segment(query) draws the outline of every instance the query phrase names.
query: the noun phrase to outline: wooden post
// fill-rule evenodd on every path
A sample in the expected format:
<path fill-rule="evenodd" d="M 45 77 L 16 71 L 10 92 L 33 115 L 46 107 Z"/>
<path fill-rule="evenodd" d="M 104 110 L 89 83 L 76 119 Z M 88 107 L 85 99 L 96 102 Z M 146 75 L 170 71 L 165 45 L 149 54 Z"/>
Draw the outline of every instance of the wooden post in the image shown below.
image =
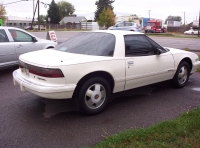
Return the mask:
<path fill-rule="evenodd" d="M 40 30 L 40 26 L 39 15 L 39 0 L 38 1 L 38 30 Z"/>
<path fill-rule="evenodd" d="M 198 38 L 200 35 L 200 9 L 199 11 L 199 20 L 198 33 Z"/>

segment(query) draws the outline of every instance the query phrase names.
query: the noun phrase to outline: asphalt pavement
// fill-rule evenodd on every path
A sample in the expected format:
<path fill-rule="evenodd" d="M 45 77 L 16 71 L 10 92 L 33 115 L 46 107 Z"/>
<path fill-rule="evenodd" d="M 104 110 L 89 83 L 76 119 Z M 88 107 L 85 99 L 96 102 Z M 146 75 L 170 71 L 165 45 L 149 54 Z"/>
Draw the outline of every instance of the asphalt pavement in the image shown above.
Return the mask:
<path fill-rule="evenodd" d="M 1 121 L 0 128 L 0 147 L 3 148 L 50 148 L 82 147 L 94 145 L 110 135 L 129 129 L 143 128 L 148 127 L 162 121 L 174 119 L 176 118 L 185 112 L 200 106 L 200 73 L 196 73 L 191 76 L 186 87 L 179 89 L 172 88 L 169 82 L 165 82 L 127 91 L 113 95 L 112 100 L 105 111 L 99 115 L 91 116 L 85 116 L 79 113 L 74 105 L 72 100 L 50 100 L 42 98 L 28 92 L 21 92 L 18 86 L 13 86 L 12 73 L 17 67 L 0 70 L 0 109 L 1 113 L 0 120 Z"/>
<path fill-rule="evenodd" d="M 0 148 L 49 148 L 84 147 L 94 145 L 102 140 L 109 135 L 124 131 L 124 130 L 142 128 L 148 127 L 162 121 L 175 119 L 183 113 L 200 106 L 200 73 L 196 73 L 191 76 L 186 87 L 179 89 L 172 88 L 169 82 L 164 82 L 135 89 L 120 93 L 114 94 L 110 103 L 107 108 L 103 113 L 93 116 L 85 116 L 79 113 L 74 105 L 73 100 L 51 100 L 42 98 L 28 92 L 21 92 L 18 86 L 13 86 L 12 72 L 19 67 L 12 67 L 0 71 L 0 109 L 1 113 L 0 118 Z M 189 39 L 184 39 L 168 38 L 168 39 L 153 37 L 156 41 L 162 45 L 169 44 L 181 48 L 190 45 L 190 48 L 199 49 L 199 45 L 198 40 L 193 41 Z M 60 32 L 56 34 L 60 42 L 79 32 Z M 46 34 L 45 32 L 34 33 L 39 37 L 45 38 Z M 197 46 L 193 46 L 194 43 Z"/>

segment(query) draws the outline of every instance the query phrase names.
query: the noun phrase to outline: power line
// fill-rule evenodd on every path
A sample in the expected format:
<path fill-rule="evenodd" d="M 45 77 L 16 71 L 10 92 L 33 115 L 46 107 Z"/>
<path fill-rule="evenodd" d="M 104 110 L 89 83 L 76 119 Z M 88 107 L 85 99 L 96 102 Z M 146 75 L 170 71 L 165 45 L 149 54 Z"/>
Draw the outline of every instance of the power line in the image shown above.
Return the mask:
<path fill-rule="evenodd" d="M 26 0 L 19 0 L 21 1 L 17 1 L 4 4 L 0 4 L 0 6 L 2 6 L 12 4 L 24 1 Z"/>

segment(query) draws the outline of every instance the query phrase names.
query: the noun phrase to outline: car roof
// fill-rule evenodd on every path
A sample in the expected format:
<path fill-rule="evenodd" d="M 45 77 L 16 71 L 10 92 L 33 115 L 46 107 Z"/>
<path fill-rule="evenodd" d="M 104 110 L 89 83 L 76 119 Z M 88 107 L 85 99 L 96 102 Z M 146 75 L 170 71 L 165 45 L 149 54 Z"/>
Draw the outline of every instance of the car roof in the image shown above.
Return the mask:
<path fill-rule="evenodd" d="M 108 33 L 112 34 L 116 36 L 117 35 L 123 35 L 121 36 L 126 35 L 140 34 L 145 34 L 143 33 L 131 31 L 115 30 L 96 30 L 91 32 L 101 32 Z"/>

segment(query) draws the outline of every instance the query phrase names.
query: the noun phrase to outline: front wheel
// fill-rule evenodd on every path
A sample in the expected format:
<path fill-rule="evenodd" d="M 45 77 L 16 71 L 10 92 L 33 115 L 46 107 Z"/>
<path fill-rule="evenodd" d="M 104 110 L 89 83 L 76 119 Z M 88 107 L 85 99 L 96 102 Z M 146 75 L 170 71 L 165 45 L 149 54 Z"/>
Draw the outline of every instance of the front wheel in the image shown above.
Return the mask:
<path fill-rule="evenodd" d="M 109 99 L 111 95 L 111 90 L 110 86 L 106 80 L 100 77 L 94 77 L 88 80 L 81 86 L 78 97 L 78 104 L 80 111 L 84 113 L 84 114 L 91 115 L 97 114 L 103 111 L 107 105 L 109 101 Z"/>
<path fill-rule="evenodd" d="M 178 67 L 173 79 L 173 83 L 175 87 L 180 88 L 184 87 L 187 83 L 189 78 L 190 70 L 190 68 L 187 62 L 181 62 Z"/>

